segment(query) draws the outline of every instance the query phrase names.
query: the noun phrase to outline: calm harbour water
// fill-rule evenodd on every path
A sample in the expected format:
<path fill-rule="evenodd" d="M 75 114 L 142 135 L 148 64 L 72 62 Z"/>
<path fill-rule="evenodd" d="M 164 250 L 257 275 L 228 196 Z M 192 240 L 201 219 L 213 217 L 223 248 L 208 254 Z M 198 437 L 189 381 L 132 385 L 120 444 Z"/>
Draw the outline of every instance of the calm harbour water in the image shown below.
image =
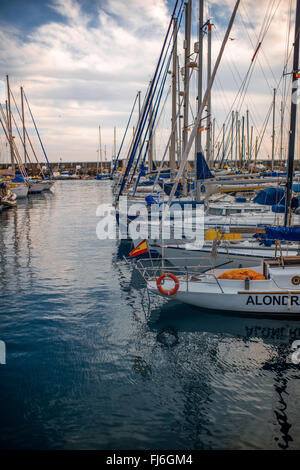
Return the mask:
<path fill-rule="evenodd" d="M 300 366 L 291 363 L 292 341 L 300 338 L 300 322 L 247 318 L 205 312 L 174 301 L 168 303 L 156 296 L 148 297 L 138 273 L 122 259 L 131 246 L 126 242 L 101 241 L 96 238 L 96 209 L 98 204 L 111 201 L 111 183 L 100 181 L 62 181 L 56 183 L 52 193 L 36 195 L 18 203 L 18 208 L 0 214 L 0 340 L 5 341 L 7 349 L 7 364 L 0 366 L 0 448 L 21 449 L 240 449 L 300 449 L 300 413 L 299 408 Z"/>

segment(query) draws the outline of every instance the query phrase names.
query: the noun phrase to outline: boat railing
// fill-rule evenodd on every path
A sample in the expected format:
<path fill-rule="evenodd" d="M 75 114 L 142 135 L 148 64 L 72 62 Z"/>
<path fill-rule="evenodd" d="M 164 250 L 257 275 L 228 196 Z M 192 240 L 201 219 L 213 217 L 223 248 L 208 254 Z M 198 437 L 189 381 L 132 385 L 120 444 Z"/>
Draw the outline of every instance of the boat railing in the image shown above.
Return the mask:
<path fill-rule="evenodd" d="M 187 285 L 187 292 L 189 289 L 189 282 L 194 282 L 209 283 L 213 280 L 217 283 L 222 293 L 223 290 L 217 278 L 217 275 L 211 272 L 206 272 L 214 269 L 208 257 L 201 261 L 207 261 L 207 264 L 202 263 L 196 267 L 192 264 L 183 266 L 176 265 L 176 261 L 182 260 L 179 258 L 168 258 L 168 261 L 158 257 L 156 258 L 150 257 L 148 258 L 135 260 L 134 265 L 135 267 L 146 282 L 148 281 L 155 280 L 164 273 L 173 274 L 181 279 L 186 281 Z M 201 267 L 201 272 L 198 271 Z"/>

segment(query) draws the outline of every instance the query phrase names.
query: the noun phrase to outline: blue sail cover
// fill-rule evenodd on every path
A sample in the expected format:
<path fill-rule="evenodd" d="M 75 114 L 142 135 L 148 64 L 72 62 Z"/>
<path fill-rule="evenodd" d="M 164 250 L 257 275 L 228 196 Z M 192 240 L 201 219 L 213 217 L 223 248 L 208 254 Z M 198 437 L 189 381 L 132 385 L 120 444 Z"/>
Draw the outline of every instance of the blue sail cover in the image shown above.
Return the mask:
<path fill-rule="evenodd" d="M 269 187 L 264 189 L 263 189 L 257 194 L 253 200 L 254 203 L 256 203 L 264 205 L 285 205 L 285 192 L 283 188 L 279 187 Z"/>
<path fill-rule="evenodd" d="M 211 172 L 209 168 L 202 152 L 197 152 L 197 167 L 196 172 L 197 180 L 202 180 L 207 179 L 215 177 L 214 176 Z"/>
<path fill-rule="evenodd" d="M 286 227 L 269 227 L 265 227 L 267 238 L 270 239 L 280 240 L 291 241 L 300 241 L 300 226 Z"/>

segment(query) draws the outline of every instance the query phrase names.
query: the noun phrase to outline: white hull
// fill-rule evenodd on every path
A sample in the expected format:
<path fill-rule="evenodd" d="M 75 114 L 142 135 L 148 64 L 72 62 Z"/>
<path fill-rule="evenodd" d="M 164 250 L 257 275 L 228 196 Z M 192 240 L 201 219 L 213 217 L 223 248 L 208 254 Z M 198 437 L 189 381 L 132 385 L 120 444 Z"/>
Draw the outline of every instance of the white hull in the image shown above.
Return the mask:
<path fill-rule="evenodd" d="M 187 281 L 187 276 L 178 276 L 179 282 L 179 287 L 177 293 L 171 296 L 167 296 L 168 299 L 175 299 L 200 308 L 222 311 L 241 312 L 248 312 L 254 314 L 264 313 L 269 315 L 278 314 L 283 314 L 287 315 L 296 314 L 300 314 L 300 289 L 299 285 L 294 285 L 292 281 L 299 272 L 299 265 L 291 266 L 275 266 L 271 264 L 268 268 L 269 275 L 263 280 L 254 280 L 248 281 L 247 287 L 245 280 L 227 279 L 219 279 L 217 270 L 195 277 L 190 274 Z M 161 295 L 156 284 L 156 279 L 147 280 L 147 286 L 150 291 Z M 163 283 L 163 288 L 168 291 L 174 287 L 173 280 L 168 279 Z M 255 271 L 262 271 L 261 267 Z M 219 273 L 227 270 L 222 269 Z"/>
<path fill-rule="evenodd" d="M 300 314 L 300 293 L 296 294 L 290 293 L 283 294 L 279 293 L 273 294 L 253 294 L 249 293 L 243 294 L 219 294 L 213 293 L 209 294 L 205 293 L 188 293 L 188 294 L 177 292 L 176 299 L 185 303 L 201 308 L 211 309 L 221 311 L 228 311 L 273 314 Z"/>
<path fill-rule="evenodd" d="M 50 190 L 52 186 L 53 186 L 55 182 L 53 181 L 43 181 L 43 190 Z"/>
<path fill-rule="evenodd" d="M 9 185 L 10 190 L 16 195 L 17 199 L 26 198 L 28 194 L 28 186 L 25 184 L 15 184 L 13 183 Z"/>
<path fill-rule="evenodd" d="M 29 194 L 36 193 L 40 193 L 44 190 L 44 186 L 43 182 L 34 182 L 30 181 L 30 186 L 28 192 Z"/>

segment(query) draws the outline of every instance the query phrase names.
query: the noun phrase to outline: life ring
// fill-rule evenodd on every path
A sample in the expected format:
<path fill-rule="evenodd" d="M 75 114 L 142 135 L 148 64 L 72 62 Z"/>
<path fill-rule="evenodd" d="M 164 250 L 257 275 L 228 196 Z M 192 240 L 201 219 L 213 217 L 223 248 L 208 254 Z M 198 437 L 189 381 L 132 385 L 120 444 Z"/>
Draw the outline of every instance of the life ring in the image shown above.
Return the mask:
<path fill-rule="evenodd" d="M 176 294 L 179 288 L 179 280 L 174 274 L 170 273 L 164 273 L 160 275 L 156 282 L 157 286 L 158 289 L 160 293 L 167 296 Z M 171 278 L 174 282 L 175 283 L 174 287 L 170 290 L 167 290 L 162 287 L 162 281 L 167 277 Z"/>
<path fill-rule="evenodd" d="M 292 277 L 291 281 L 293 285 L 299 285 L 300 283 L 300 276 L 298 275 L 296 275 Z"/>

